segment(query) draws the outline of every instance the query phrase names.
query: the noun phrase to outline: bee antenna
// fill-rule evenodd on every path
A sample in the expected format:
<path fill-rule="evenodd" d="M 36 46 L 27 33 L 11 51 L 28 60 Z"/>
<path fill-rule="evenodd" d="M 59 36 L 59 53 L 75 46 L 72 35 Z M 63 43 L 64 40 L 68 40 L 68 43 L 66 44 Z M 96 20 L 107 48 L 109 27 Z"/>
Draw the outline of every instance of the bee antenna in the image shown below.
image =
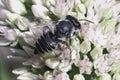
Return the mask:
<path fill-rule="evenodd" d="M 91 21 L 86 19 L 79 19 L 79 21 L 86 21 L 94 24 L 95 23 Z"/>

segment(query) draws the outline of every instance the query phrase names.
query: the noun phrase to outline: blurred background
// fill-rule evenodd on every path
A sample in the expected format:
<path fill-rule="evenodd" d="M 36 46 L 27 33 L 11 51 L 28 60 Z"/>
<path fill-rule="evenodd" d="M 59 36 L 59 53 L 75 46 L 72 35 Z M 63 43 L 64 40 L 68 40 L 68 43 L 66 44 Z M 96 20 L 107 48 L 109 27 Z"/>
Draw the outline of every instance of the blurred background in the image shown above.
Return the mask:
<path fill-rule="evenodd" d="M 20 67 L 20 65 L 22 64 L 21 61 L 23 60 L 12 59 L 8 59 L 7 56 L 11 54 L 11 50 L 10 52 L 9 48 L 4 47 L 0 47 L 0 80 L 16 80 L 15 76 L 12 72 L 13 69 Z"/>

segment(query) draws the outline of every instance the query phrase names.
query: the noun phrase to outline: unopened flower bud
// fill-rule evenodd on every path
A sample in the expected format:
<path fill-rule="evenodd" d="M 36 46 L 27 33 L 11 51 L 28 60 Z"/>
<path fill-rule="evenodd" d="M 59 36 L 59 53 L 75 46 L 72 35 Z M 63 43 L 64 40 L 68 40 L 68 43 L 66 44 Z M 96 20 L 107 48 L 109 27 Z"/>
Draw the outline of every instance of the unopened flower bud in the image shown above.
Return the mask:
<path fill-rule="evenodd" d="M 88 53 L 91 49 L 91 43 L 87 40 L 86 40 L 82 42 L 80 46 L 80 51 L 83 53 Z"/>
<path fill-rule="evenodd" d="M 99 78 L 99 80 L 111 80 L 111 76 L 107 73 L 105 73 L 101 74 L 101 76 Z"/>
<path fill-rule="evenodd" d="M 46 71 L 44 74 L 44 80 L 54 80 L 53 74 L 49 71 Z"/>
<path fill-rule="evenodd" d="M 8 12 L 6 15 L 8 20 L 13 23 L 14 23 L 17 18 L 21 16 L 17 15 L 19 14 L 13 13 Z"/>
<path fill-rule="evenodd" d="M 3 2 L 5 6 L 7 6 L 8 9 L 13 12 L 21 15 L 21 14 L 25 14 L 26 12 L 25 6 L 23 4 L 20 0 L 13 0 L 15 1 L 11 0 L 2 0 L 2 2 Z"/>
<path fill-rule="evenodd" d="M 14 30 L 11 29 L 10 31 L 9 29 L 5 35 L 5 38 L 9 40 L 10 41 L 14 41 L 15 40 L 17 36 Z"/>
<path fill-rule="evenodd" d="M 103 49 L 99 47 L 95 47 L 90 53 L 91 56 L 94 60 L 101 56 L 102 56 L 102 51 Z"/>
<path fill-rule="evenodd" d="M 120 73 L 115 73 L 113 76 L 113 80 L 120 80 Z"/>
<path fill-rule="evenodd" d="M 32 11 L 35 17 L 39 17 L 45 19 L 49 19 L 47 20 L 51 19 L 46 15 L 48 11 L 49 10 L 45 7 L 41 5 L 32 5 Z"/>
<path fill-rule="evenodd" d="M 48 67 L 52 69 L 55 69 L 59 64 L 60 63 L 58 59 L 54 58 L 50 58 L 45 61 L 45 62 Z"/>
<path fill-rule="evenodd" d="M 70 79 L 67 73 L 60 73 L 62 74 L 58 74 L 57 77 L 56 75 L 54 80 L 70 80 Z"/>
<path fill-rule="evenodd" d="M 73 80 L 85 80 L 84 76 L 80 74 L 76 74 L 76 76 L 75 74 Z"/>
<path fill-rule="evenodd" d="M 58 69 L 63 72 L 69 72 L 67 71 L 71 70 L 72 66 L 70 63 L 66 61 L 67 62 L 63 62 L 59 64 Z"/>
<path fill-rule="evenodd" d="M 111 67 L 112 67 L 111 74 L 120 73 L 120 67 L 119 69 L 120 63 L 120 61 L 118 60 L 114 61 L 114 62 Z"/>
<path fill-rule="evenodd" d="M 15 69 L 11 72 L 18 75 L 23 74 L 29 71 L 25 68 L 19 68 Z"/>
<path fill-rule="evenodd" d="M 27 19 L 23 17 L 19 17 L 15 22 L 15 23 L 19 29 L 23 31 L 28 29 L 28 20 Z"/>
<path fill-rule="evenodd" d="M 0 20 L 5 21 L 7 19 L 6 14 L 10 12 L 4 9 L 1 9 L 0 7 Z"/>
<path fill-rule="evenodd" d="M 21 75 L 18 77 L 16 78 L 19 80 L 40 80 L 41 79 L 39 75 L 36 75 L 32 73 L 28 72 L 26 73 L 25 73 Z"/>

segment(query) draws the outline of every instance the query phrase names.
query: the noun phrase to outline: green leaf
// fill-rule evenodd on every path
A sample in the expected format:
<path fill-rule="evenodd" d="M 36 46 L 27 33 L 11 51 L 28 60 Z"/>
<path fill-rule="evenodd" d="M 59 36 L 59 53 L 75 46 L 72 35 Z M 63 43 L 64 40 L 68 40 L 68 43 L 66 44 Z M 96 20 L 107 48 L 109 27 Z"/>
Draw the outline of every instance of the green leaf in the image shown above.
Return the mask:
<path fill-rule="evenodd" d="M 95 69 L 93 67 L 93 70 L 91 74 L 90 75 L 86 74 L 83 74 L 85 78 L 85 80 L 98 80 L 97 77 L 97 75 L 95 73 Z"/>
<path fill-rule="evenodd" d="M 25 16 L 29 18 L 32 18 L 33 14 L 31 8 L 32 4 L 33 6 L 32 0 L 25 0 L 24 2 L 25 8 L 26 6 L 27 14 L 23 16 Z"/>
<path fill-rule="evenodd" d="M 80 72 L 79 73 L 79 68 L 75 66 L 75 64 L 72 65 L 72 70 L 68 72 L 68 74 L 70 78 L 70 80 L 73 80 L 73 78 L 75 74 L 79 74 Z"/>

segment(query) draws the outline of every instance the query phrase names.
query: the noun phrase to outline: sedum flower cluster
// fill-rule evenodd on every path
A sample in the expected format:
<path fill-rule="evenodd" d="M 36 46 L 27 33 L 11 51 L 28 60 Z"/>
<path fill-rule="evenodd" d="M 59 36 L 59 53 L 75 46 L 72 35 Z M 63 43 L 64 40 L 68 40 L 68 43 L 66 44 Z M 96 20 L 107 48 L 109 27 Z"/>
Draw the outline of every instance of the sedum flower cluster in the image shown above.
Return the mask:
<path fill-rule="evenodd" d="M 22 68 L 14 69 L 12 72 L 17 75 L 18 75 L 17 79 L 20 80 L 120 80 L 120 25 L 120 1 L 118 0 L 63 0 L 0 0 L 0 46 L 9 46 L 11 51 L 13 52 L 11 56 L 8 56 L 8 58 L 21 58 L 25 60 L 23 63 L 23 67 Z M 70 49 L 66 48 L 65 48 L 59 56 L 56 56 L 54 51 L 52 51 L 43 55 L 35 55 L 34 52 L 35 47 L 35 43 L 40 36 L 42 32 L 42 26 L 47 25 L 52 22 L 62 18 L 66 16 L 67 15 L 71 15 L 77 18 L 78 20 L 83 19 L 91 20 L 94 23 L 92 23 L 85 21 L 80 21 L 81 25 L 81 28 L 79 32 L 78 31 L 78 36 L 75 36 L 71 37 L 70 42 Z"/>

